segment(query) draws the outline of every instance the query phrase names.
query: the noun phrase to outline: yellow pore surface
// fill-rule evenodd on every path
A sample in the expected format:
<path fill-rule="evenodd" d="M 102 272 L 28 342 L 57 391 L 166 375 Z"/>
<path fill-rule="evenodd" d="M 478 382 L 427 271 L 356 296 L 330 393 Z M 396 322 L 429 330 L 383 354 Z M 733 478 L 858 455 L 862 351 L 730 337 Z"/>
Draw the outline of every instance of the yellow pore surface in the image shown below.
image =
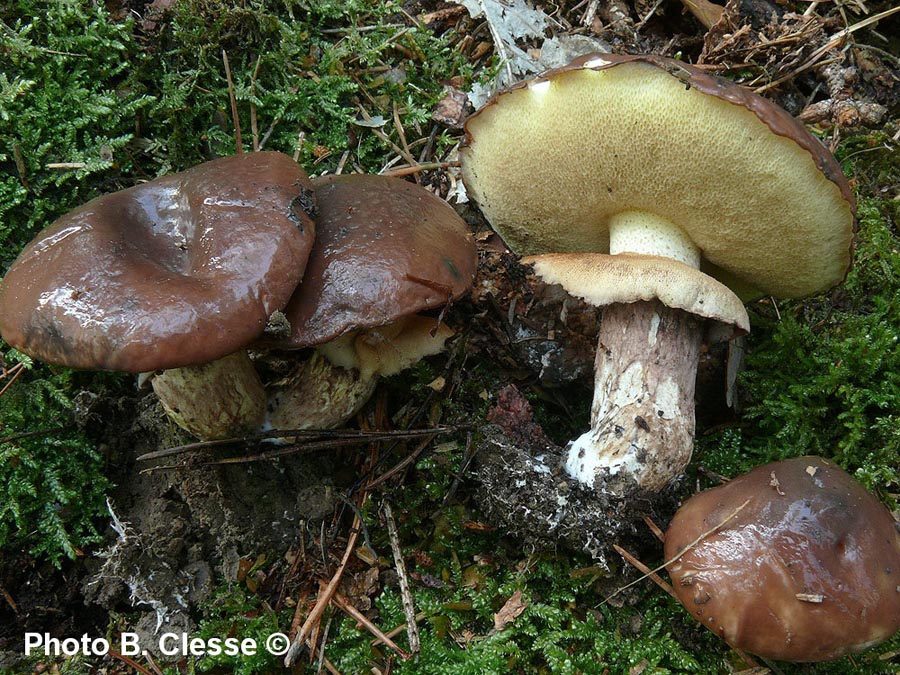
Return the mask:
<path fill-rule="evenodd" d="M 516 252 L 523 255 L 553 252 L 609 252 L 608 220 L 615 214 L 638 209 L 669 220 L 689 236 L 707 262 L 725 271 L 720 280 L 730 285 L 740 282 L 780 297 L 801 297 L 840 283 L 850 262 L 853 217 L 850 204 L 842 198 L 839 188 L 818 170 L 810 153 L 791 139 L 776 135 L 750 110 L 691 88 L 655 65 L 629 62 L 602 70 L 576 69 L 501 95 L 467 123 L 472 142 L 462 152 L 464 182 L 492 225 Z"/>

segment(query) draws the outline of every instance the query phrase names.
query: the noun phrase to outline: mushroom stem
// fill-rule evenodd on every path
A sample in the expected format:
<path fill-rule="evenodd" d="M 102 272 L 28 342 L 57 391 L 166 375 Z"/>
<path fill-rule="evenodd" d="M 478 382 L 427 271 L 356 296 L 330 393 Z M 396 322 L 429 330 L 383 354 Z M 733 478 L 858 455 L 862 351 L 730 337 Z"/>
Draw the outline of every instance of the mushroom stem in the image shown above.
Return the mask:
<path fill-rule="evenodd" d="M 257 428 L 265 413 L 265 394 L 262 384 L 246 351 L 240 350 L 220 359 L 205 364 L 165 370 L 152 377 L 152 386 L 168 415 L 175 423 L 193 435 L 203 440 L 209 440 L 231 437 Z"/>
<path fill-rule="evenodd" d="M 566 464 L 567 472 L 582 483 L 621 495 L 635 485 L 651 491 L 659 490 L 682 471 L 691 457 L 694 435 L 694 390 L 703 330 L 702 319 L 654 300 L 610 305 L 604 308 L 595 363 L 595 383 L 590 430 L 570 444 Z"/>
<path fill-rule="evenodd" d="M 374 391 L 378 379 L 377 375 L 362 376 L 357 369 L 335 365 L 317 348 L 310 358 L 302 362 L 284 385 L 279 387 L 270 395 L 263 429 L 326 429 L 338 427 L 358 412 L 368 400 Z"/>
<path fill-rule="evenodd" d="M 372 394 L 380 377 L 393 375 L 411 366 L 426 356 L 440 353 L 453 331 L 443 323 L 431 317 L 412 315 L 379 327 L 351 331 L 318 346 L 309 360 L 299 365 L 294 374 L 281 384 L 270 397 L 265 429 L 322 429 L 338 427 L 358 412 Z"/>
<path fill-rule="evenodd" d="M 632 253 L 659 256 L 680 261 L 696 269 L 700 267 L 701 252 L 686 233 L 668 219 L 649 212 L 637 210 L 631 210 L 616 213 L 609 219 L 610 242 L 610 254 Z"/>

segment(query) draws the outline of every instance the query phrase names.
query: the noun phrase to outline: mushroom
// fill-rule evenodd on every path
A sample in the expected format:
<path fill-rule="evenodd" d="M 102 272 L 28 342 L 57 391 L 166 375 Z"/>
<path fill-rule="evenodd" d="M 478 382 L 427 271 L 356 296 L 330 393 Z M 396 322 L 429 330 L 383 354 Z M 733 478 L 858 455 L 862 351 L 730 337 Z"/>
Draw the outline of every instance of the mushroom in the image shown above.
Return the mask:
<path fill-rule="evenodd" d="M 474 241 L 463 221 L 449 205 L 423 188 L 400 179 L 371 175 L 340 175 L 313 179 L 318 204 L 317 237 L 303 280 L 284 311 L 292 333 L 281 340 L 263 339 L 265 346 L 277 349 L 292 350 L 314 347 L 314 353 L 271 395 L 266 427 L 276 429 L 331 428 L 340 425 L 355 414 L 372 394 L 378 377 L 393 375 L 428 355 L 440 352 L 453 331 L 440 321 L 417 313 L 442 307 L 467 292 L 473 281 L 477 261 Z"/>
<path fill-rule="evenodd" d="M 673 519 L 665 537 L 665 556 L 677 598 L 693 616 L 731 645 L 766 658 L 791 661 L 825 661 L 864 649 L 889 637 L 900 628 L 900 531 L 891 513 L 859 483 L 831 461 L 816 457 L 801 457 L 764 465 L 719 487 L 696 494 L 684 503 Z"/>
<path fill-rule="evenodd" d="M 680 473 L 691 457 L 694 433 L 694 382 L 705 319 L 714 319 L 740 332 L 748 330 L 748 319 L 736 294 L 748 299 L 764 292 L 789 299 L 819 292 L 841 282 L 850 266 L 855 210 L 849 186 L 833 156 L 804 127 L 776 105 L 732 83 L 664 57 L 595 54 L 502 92 L 466 122 L 467 145 L 460 153 L 465 184 L 494 228 L 544 279 L 605 308 L 596 357 L 591 429 L 568 446 L 567 472 L 586 486 L 622 496 L 636 487 L 657 492 Z"/>
<path fill-rule="evenodd" d="M 0 333 L 9 344 L 41 360 L 72 367 L 156 374 L 151 383 L 176 423 L 200 438 L 216 438 L 257 427 L 264 413 L 265 393 L 244 348 L 262 333 L 271 314 L 284 307 L 301 278 L 314 236 L 314 225 L 308 214 L 314 202 L 306 173 L 295 162 L 281 153 L 265 152 L 226 157 L 93 200 L 49 225 L 22 251 L 0 284 Z"/>

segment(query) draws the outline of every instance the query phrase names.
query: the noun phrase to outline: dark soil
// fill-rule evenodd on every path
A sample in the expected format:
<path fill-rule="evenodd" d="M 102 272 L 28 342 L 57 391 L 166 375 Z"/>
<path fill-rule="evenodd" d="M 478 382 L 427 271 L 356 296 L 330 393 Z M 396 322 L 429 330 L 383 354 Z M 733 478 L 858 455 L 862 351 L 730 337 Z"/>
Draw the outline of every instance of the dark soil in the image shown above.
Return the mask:
<path fill-rule="evenodd" d="M 55 636 L 68 637 L 85 633 L 104 635 L 111 610 L 141 613 L 132 630 L 142 634 L 141 644 L 154 644 L 149 637 L 162 628 L 177 632 L 191 632 L 215 585 L 223 579 L 236 581 L 244 561 L 265 553 L 280 558 L 296 540 L 306 523 L 318 525 L 335 507 L 335 458 L 326 454 L 292 456 L 275 462 L 256 462 L 216 465 L 226 453 L 201 450 L 157 461 L 137 463 L 139 455 L 177 445 L 178 433 L 167 420 L 153 393 L 138 398 L 118 400 L 113 407 L 130 410 L 130 414 L 115 416 L 126 426 L 106 429 L 101 443 L 110 458 L 122 458 L 119 470 L 110 477 L 119 486 L 109 500 L 111 514 L 108 540 L 96 553 L 66 564 L 61 574 L 49 565 L 40 569 L 26 558 L 0 564 L 2 588 L 15 589 L 16 613 L 5 603 L 0 606 L 0 650 L 10 649 L 9 659 L 21 654 L 20 642 L 25 631 L 48 632 Z"/>

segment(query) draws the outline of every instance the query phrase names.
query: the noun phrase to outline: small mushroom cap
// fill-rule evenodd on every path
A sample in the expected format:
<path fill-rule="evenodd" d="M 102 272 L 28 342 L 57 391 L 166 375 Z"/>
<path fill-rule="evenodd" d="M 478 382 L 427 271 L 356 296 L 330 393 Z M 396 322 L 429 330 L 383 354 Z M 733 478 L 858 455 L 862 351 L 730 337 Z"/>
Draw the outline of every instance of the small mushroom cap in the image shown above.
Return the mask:
<path fill-rule="evenodd" d="M 701 268 L 725 282 L 783 297 L 798 297 L 824 290 L 841 282 L 850 266 L 854 224 L 854 206 L 849 186 L 833 156 L 802 125 L 776 105 L 734 84 L 673 60 L 655 56 L 621 56 L 598 54 L 579 58 L 570 65 L 507 89 L 466 122 L 467 145 L 460 153 L 465 184 L 489 220 L 511 248 L 521 255 L 561 252 L 609 252 L 609 219 L 626 211 L 648 212 L 677 226 L 702 253 Z"/>
<path fill-rule="evenodd" d="M 207 363 L 244 347 L 263 331 L 270 314 L 284 306 L 302 276 L 314 237 L 314 224 L 304 210 L 314 204 L 311 186 L 302 168 L 282 153 L 264 152 L 225 157 L 112 194 L 102 196 L 65 215 L 43 231 L 23 250 L 0 284 L 0 333 L 10 345 L 42 360 L 74 367 L 139 372 Z"/>
<path fill-rule="evenodd" d="M 464 222 L 448 204 L 423 188 L 403 180 L 384 176 L 351 174 L 314 179 L 318 207 L 317 238 L 303 280 L 284 312 L 293 330 L 290 337 L 278 342 L 266 341 L 267 346 L 285 349 L 296 349 L 325 343 L 350 330 L 382 326 L 408 315 L 442 306 L 467 292 L 473 282 L 477 261 L 474 240 Z"/>
<path fill-rule="evenodd" d="M 725 484 L 692 496 L 677 512 L 666 534 L 665 554 L 676 595 L 693 616 L 733 646 L 768 658 L 791 661 L 827 661 L 883 641 L 900 627 L 900 533 L 890 512 L 854 479 L 830 461 L 815 457 L 802 457 L 762 466 Z"/>
<path fill-rule="evenodd" d="M 578 253 L 572 254 L 548 254 L 523 258 L 522 263 L 533 265 L 536 274 L 549 284 L 559 284 L 570 294 L 581 298 L 592 305 L 600 307 L 612 304 L 657 300 L 669 307 L 731 325 L 741 333 L 749 333 L 749 318 L 744 304 L 728 287 L 709 276 L 679 261 L 653 256 L 621 253 L 616 255 Z"/>

